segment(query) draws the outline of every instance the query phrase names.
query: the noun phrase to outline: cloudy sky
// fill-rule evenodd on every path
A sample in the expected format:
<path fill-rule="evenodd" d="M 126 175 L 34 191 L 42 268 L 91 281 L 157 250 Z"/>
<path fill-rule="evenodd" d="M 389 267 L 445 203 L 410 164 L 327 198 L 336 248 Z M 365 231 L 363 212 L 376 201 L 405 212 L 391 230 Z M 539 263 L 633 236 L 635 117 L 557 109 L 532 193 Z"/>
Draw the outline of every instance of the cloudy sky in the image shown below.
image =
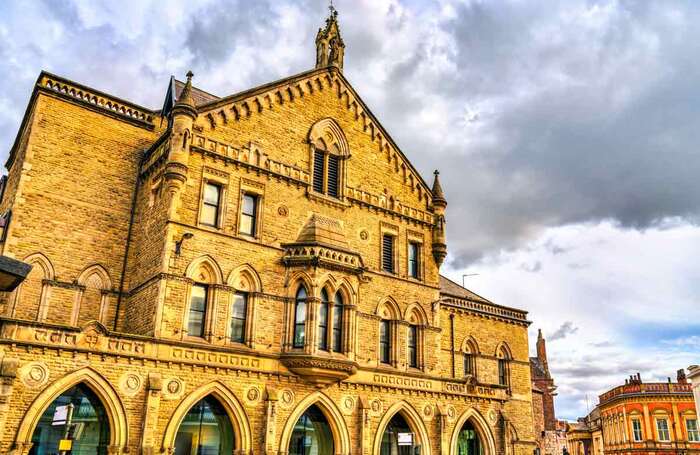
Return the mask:
<path fill-rule="evenodd" d="M 412 161 L 426 176 L 439 167 L 448 202 L 449 258 L 443 271 L 460 283 L 465 273 L 467 286 L 499 303 L 530 310 L 532 341 L 541 327 L 549 341 L 550 364 L 559 387 L 558 414 L 569 419 L 585 414 L 599 393 L 639 370 L 646 381 L 675 375 L 675 370 L 700 361 L 700 226 L 700 27 L 700 1 L 504 1 L 336 0 L 346 49 L 345 74 Z M 328 10 L 323 0 L 103 2 L 46 0 L 0 3 L 0 158 L 6 158 L 34 82 L 41 68 L 155 109 L 161 106 L 169 75 L 194 70 L 196 85 L 221 96 L 312 68 L 315 56 L 313 39 Z"/>

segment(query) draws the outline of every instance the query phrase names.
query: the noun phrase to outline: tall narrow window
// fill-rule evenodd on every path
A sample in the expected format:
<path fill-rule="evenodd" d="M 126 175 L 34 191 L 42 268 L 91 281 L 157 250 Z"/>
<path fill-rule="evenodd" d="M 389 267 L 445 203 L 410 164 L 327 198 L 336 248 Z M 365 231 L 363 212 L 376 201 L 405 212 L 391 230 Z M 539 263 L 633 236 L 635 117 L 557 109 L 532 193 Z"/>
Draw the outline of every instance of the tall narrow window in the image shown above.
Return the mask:
<path fill-rule="evenodd" d="M 221 192 L 221 186 L 210 183 L 205 183 L 201 216 L 201 223 L 211 226 L 218 226 L 220 214 Z"/>
<path fill-rule="evenodd" d="M 325 161 L 325 155 L 323 152 L 316 150 L 314 151 L 313 180 L 313 188 L 315 192 L 322 193 L 324 192 Z"/>
<path fill-rule="evenodd" d="M 414 368 L 418 368 L 418 327 L 415 325 L 410 325 L 408 329 L 408 356 L 409 366 Z"/>
<path fill-rule="evenodd" d="M 390 321 L 386 320 L 380 320 L 380 359 L 381 363 L 389 364 L 391 361 L 391 330 Z"/>
<path fill-rule="evenodd" d="M 507 360 L 505 359 L 500 359 L 499 358 L 498 363 L 499 385 L 507 386 L 509 385 L 508 380 L 508 371 Z"/>
<path fill-rule="evenodd" d="M 686 428 L 689 442 L 700 442 L 700 432 L 697 419 L 686 419 Z"/>
<path fill-rule="evenodd" d="M 339 158 L 334 155 L 329 155 L 328 158 L 327 188 L 328 195 L 336 198 L 339 197 Z"/>
<path fill-rule="evenodd" d="M 470 353 L 465 353 L 463 356 L 463 362 L 464 376 L 474 376 L 474 358 L 472 354 Z"/>
<path fill-rule="evenodd" d="M 257 208 L 257 196 L 251 194 L 245 193 L 242 198 L 242 203 L 240 219 L 240 233 L 251 236 L 256 236 Z"/>
<path fill-rule="evenodd" d="M 419 279 L 420 274 L 419 270 L 420 266 L 420 253 L 419 244 L 416 242 L 409 242 L 408 257 L 408 273 L 411 278 Z"/>
<path fill-rule="evenodd" d="M 642 430 L 641 421 L 638 419 L 633 419 L 632 422 L 633 434 L 633 438 L 634 442 L 641 442 L 643 437 L 642 434 Z"/>
<path fill-rule="evenodd" d="M 667 419 L 663 418 L 656 419 L 657 432 L 659 441 L 670 441 L 670 434 Z"/>
<path fill-rule="evenodd" d="M 335 296 L 333 310 L 332 350 L 335 352 L 342 352 L 342 344 L 343 322 L 343 302 L 341 294 L 338 291 Z"/>
<path fill-rule="evenodd" d="M 391 273 L 395 273 L 394 262 L 394 236 L 388 234 L 384 234 L 382 240 L 382 269 L 387 272 Z"/>
<path fill-rule="evenodd" d="M 305 288 L 301 285 L 296 295 L 294 318 L 293 341 L 293 348 L 303 348 L 305 343 L 306 306 L 307 293 Z"/>
<path fill-rule="evenodd" d="M 231 316 L 230 339 L 234 342 L 245 343 L 245 338 L 246 317 L 247 309 L 247 293 L 236 292 L 233 297 L 233 302 Z"/>
<path fill-rule="evenodd" d="M 191 291 L 190 306 L 189 310 L 187 332 L 189 336 L 202 337 L 204 336 L 204 324 L 207 307 L 207 300 L 208 289 L 206 285 L 194 284 Z"/>
<path fill-rule="evenodd" d="M 328 350 L 328 327 L 329 305 L 329 300 L 327 291 L 324 288 L 321 293 L 321 301 L 319 306 L 318 323 L 318 337 L 317 344 L 319 349 L 324 350 Z"/>

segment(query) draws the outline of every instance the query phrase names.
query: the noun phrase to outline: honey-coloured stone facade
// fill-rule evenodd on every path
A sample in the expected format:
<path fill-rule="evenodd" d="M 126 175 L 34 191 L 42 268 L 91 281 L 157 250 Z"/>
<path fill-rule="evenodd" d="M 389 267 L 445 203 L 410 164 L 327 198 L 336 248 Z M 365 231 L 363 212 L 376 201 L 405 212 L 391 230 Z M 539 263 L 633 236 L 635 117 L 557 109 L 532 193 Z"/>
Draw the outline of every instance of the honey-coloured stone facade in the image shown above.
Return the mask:
<path fill-rule="evenodd" d="M 534 444 L 526 312 L 495 304 L 441 277 L 438 270 L 445 256 L 446 197 L 436 175 L 432 186 L 423 180 L 342 74 L 344 47 L 334 14 L 318 41 L 316 69 L 221 99 L 193 87 L 190 73 L 186 83 L 171 80 L 164 111 L 151 110 L 45 72 L 40 74 L 8 161 L 0 210 L 5 219 L 1 254 L 28 262 L 34 267 L 23 285 L 0 300 L 0 454 L 29 454 L 37 421 L 57 396 L 79 383 L 88 387 L 104 407 L 109 427 L 109 453 L 176 453 L 176 436 L 185 414 L 205 396 L 217 400 L 232 423 L 235 454 L 287 454 L 296 422 L 312 404 L 320 409 L 332 430 L 334 454 L 379 455 L 383 431 L 396 414 L 403 416 L 422 455 L 457 453 L 458 433 L 467 422 L 476 429 L 484 455 L 530 455 Z M 241 326 L 234 325 L 235 300 L 245 298 Z M 473 364 L 470 374 L 464 374 L 467 353 Z M 296 318 L 301 301 L 306 310 L 304 319 Z"/>

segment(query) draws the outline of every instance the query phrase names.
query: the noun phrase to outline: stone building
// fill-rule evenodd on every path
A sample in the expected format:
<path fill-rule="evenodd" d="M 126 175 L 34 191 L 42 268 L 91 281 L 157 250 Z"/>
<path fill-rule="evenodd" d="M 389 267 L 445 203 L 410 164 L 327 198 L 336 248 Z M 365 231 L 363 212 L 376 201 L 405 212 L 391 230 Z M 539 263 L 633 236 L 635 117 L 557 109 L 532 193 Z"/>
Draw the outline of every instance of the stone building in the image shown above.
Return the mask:
<path fill-rule="evenodd" d="M 700 430 L 691 387 L 685 376 L 684 369 L 677 372 L 677 382 L 655 383 L 643 383 L 639 374 L 630 377 L 625 383 L 606 392 L 599 397 L 599 404 L 588 416 L 569 426 L 567 434 L 568 451 L 573 455 L 631 454 L 650 455 L 664 454 L 685 455 L 700 454 Z"/>
<path fill-rule="evenodd" d="M 184 83 L 171 78 L 162 110 L 151 110 L 49 73 L 40 73 L 9 157 L 0 206 L 3 222 L 1 253 L 34 266 L 24 283 L 0 301 L 0 454 L 42 454 L 70 448 L 76 453 L 339 454 L 429 454 L 528 455 L 534 451 L 526 312 L 493 303 L 439 276 L 445 254 L 446 199 L 437 176 L 428 185 L 343 76 L 344 46 L 334 11 L 316 37 L 316 66 L 308 71 L 230 96 L 217 97 L 193 86 L 191 72 Z"/>
<path fill-rule="evenodd" d="M 688 367 L 688 380 L 691 382 L 695 401 L 696 405 L 696 412 L 700 415 L 700 366 L 696 365 L 692 365 Z"/>
<path fill-rule="evenodd" d="M 550 455 L 562 455 L 566 446 L 566 422 L 557 420 L 554 405 L 554 398 L 557 394 L 555 384 L 550 372 L 546 350 L 546 342 L 540 329 L 538 332 L 538 338 L 536 344 L 536 357 L 530 357 L 530 365 L 532 384 L 532 397 L 534 432 L 539 454 Z"/>

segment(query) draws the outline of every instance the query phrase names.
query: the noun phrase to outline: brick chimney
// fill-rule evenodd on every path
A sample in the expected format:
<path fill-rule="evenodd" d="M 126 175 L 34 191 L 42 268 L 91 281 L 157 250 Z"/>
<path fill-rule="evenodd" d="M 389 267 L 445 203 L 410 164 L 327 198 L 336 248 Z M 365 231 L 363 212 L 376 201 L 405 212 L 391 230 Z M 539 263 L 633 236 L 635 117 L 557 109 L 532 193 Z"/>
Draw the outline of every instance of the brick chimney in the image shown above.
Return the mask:
<path fill-rule="evenodd" d="M 685 371 L 684 369 L 681 369 L 677 370 L 677 383 L 682 384 L 687 384 L 688 382 L 688 380 L 686 376 Z"/>

